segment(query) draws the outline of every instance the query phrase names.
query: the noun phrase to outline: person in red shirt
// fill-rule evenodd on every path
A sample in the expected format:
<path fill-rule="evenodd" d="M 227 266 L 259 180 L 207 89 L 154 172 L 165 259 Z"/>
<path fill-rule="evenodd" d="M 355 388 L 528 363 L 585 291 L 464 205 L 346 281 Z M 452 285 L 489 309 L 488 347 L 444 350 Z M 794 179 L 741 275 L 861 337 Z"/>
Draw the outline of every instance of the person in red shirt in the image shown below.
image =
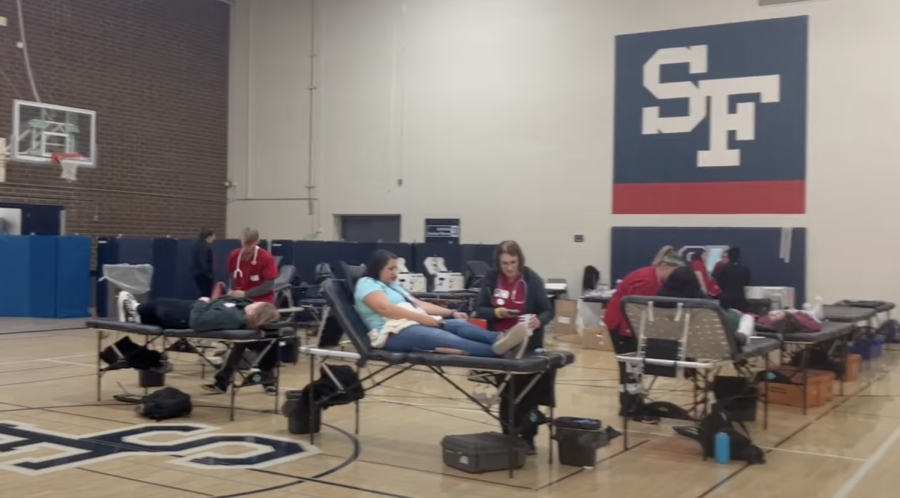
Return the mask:
<path fill-rule="evenodd" d="M 274 283 L 278 275 L 277 263 L 271 254 L 258 246 L 260 238 L 257 229 L 245 228 L 241 236 L 242 247 L 233 251 L 228 258 L 228 270 L 231 275 L 231 297 L 248 299 L 275 305 Z M 264 387 L 266 394 L 274 396 L 278 391 L 275 370 L 278 360 L 278 347 L 266 347 L 266 343 L 238 343 L 232 349 L 222 368 L 216 374 L 214 383 L 202 386 L 206 391 L 216 394 L 225 393 L 243 356 L 245 349 L 249 349 L 258 353 L 265 351 L 257 366 L 263 378 L 260 384 Z M 217 287 L 215 294 L 222 290 Z"/>
<path fill-rule="evenodd" d="M 503 334 L 523 321 L 532 332 L 524 350 L 530 352 L 544 347 L 544 327 L 553 320 L 555 312 L 546 290 L 543 279 L 532 269 L 525 265 L 525 257 L 519 244 L 510 240 L 497 245 L 494 256 L 494 268 L 486 274 L 476 304 L 475 316 L 488 322 L 489 329 Z M 512 410 L 514 423 L 518 430 L 518 437 L 526 442 L 529 454 L 536 454 L 535 440 L 539 426 L 548 421 L 540 411 L 539 406 L 554 406 L 554 393 L 555 371 L 552 370 L 534 380 L 535 375 L 515 375 L 511 381 L 517 394 L 523 392 L 526 386 L 534 385 L 513 408 L 508 396 L 501 396 L 500 413 L 501 424 L 504 434 L 510 434 L 506 423 Z"/>
<path fill-rule="evenodd" d="M 700 283 L 701 289 L 707 296 L 714 297 L 718 297 L 720 290 L 715 280 L 711 278 L 707 268 L 707 253 L 704 249 L 691 254 L 689 266 L 694 273 Z"/>
<path fill-rule="evenodd" d="M 665 281 L 674 270 L 685 265 L 672 246 L 665 246 L 658 253 L 651 266 L 635 270 L 622 280 L 608 304 L 604 317 L 604 322 L 610 334 L 612 344 L 617 355 L 637 352 L 637 341 L 629 328 L 622 309 L 622 299 L 627 296 L 657 296 Z M 629 415 L 633 420 L 646 423 L 659 423 L 659 418 L 640 413 L 643 402 L 640 392 L 640 382 L 629 371 L 630 367 L 620 362 L 620 415 Z"/>
<path fill-rule="evenodd" d="M 228 265 L 228 270 L 232 277 L 230 296 L 235 297 L 247 298 L 257 302 L 265 302 L 275 305 L 274 285 L 279 273 L 275 258 L 267 251 L 258 246 L 260 237 L 258 231 L 252 228 L 245 228 L 241 236 L 242 247 L 233 251 L 229 256 Z"/>

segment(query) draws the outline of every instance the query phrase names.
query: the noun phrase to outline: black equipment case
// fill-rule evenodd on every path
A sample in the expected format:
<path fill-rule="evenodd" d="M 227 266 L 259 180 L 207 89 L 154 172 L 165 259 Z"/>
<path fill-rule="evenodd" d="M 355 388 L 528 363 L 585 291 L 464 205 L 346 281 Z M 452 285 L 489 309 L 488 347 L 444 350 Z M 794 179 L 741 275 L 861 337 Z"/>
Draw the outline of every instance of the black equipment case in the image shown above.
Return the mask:
<path fill-rule="evenodd" d="M 441 443 L 443 450 L 443 460 L 446 465 L 462 471 L 475 474 L 488 472 L 522 468 L 525 464 L 526 459 L 527 447 L 523 441 L 511 437 L 497 432 L 487 432 L 478 434 L 445 436 Z"/>

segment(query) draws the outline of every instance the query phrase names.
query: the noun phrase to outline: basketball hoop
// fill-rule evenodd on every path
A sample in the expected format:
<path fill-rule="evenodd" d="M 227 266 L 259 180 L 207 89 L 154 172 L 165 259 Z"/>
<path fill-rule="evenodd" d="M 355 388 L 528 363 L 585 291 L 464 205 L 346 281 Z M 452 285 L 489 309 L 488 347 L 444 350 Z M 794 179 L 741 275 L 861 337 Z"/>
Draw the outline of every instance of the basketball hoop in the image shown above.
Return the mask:
<path fill-rule="evenodd" d="M 72 182 L 76 181 L 78 166 L 83 162 L 84 158 L 83 154 L 73 153 L 60 153 L 52 155 L 52 161 L 60 165 L 62 169 L 61 178 L 71 183 Z"/>

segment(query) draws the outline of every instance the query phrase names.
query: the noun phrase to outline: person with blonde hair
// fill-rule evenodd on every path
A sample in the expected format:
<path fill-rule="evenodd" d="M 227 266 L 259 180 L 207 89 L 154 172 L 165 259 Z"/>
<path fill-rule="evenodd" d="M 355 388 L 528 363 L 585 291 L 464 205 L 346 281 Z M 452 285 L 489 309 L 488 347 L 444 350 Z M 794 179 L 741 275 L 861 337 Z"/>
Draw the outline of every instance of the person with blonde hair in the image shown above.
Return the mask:
<path fill-rule="evenodd" d="M 685 265 L 672 245 L 668 245 L 659 249 L 650 266 L 635 270 L 624 278 L 618 286 L 615 293 L 609 302 L 604 317 L 604 321 L 611 337 L 612 344 L 617 355 L 631 353 L 637 351 L 637 341 L 629 328 L 622 311 L 622 299 L 627 296 L 653 296 L 657 295 L 672 272 Z M 635 421 L 647 423 L 658 423 L 660 419 L 642 413 L 643 400 L 639 393 L 639 381 L 626 370 L 626 364 L 619 362 L 621 416 L 629 415 Z"/>

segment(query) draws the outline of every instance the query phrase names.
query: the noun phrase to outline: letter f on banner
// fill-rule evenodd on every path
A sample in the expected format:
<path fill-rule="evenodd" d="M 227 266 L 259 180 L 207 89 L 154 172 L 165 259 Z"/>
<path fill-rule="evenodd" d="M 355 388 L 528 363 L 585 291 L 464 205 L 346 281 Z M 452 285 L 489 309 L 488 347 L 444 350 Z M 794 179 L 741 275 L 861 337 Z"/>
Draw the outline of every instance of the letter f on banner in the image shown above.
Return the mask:
<path fill-rule="evenodd" d="M 643 70 L 644 87 L 659 100 L 688 99 L 688 112 L 687 116 L 660 117 L 660 107 L 647 107 L 642 109 L 642 131 L 643 135 L 690 133 L 709 115 L 709 150 L 698 151 L 697 167 L 727 167 L 740 166 L 740 150 L 729 149 L 729 135 L 733 130 L 737 141 L 755 140 L 756 104 L 747 102 L 737 104 L 735 113 L 729 112 L 729 98 L 734 95 L 759 94 L 761 103 L 776 103 L 780 101 L 780 75 L 772 75 L 737 78 L 701 80 L 698 86 L 690 82 L 661 83 L 660 78 L 661 66 L 671 64 L 688 64 L 690 74 L 703 74 L 707 72 L 708 49 L 706 45 L 660 49 L 645 63 Z"/>

